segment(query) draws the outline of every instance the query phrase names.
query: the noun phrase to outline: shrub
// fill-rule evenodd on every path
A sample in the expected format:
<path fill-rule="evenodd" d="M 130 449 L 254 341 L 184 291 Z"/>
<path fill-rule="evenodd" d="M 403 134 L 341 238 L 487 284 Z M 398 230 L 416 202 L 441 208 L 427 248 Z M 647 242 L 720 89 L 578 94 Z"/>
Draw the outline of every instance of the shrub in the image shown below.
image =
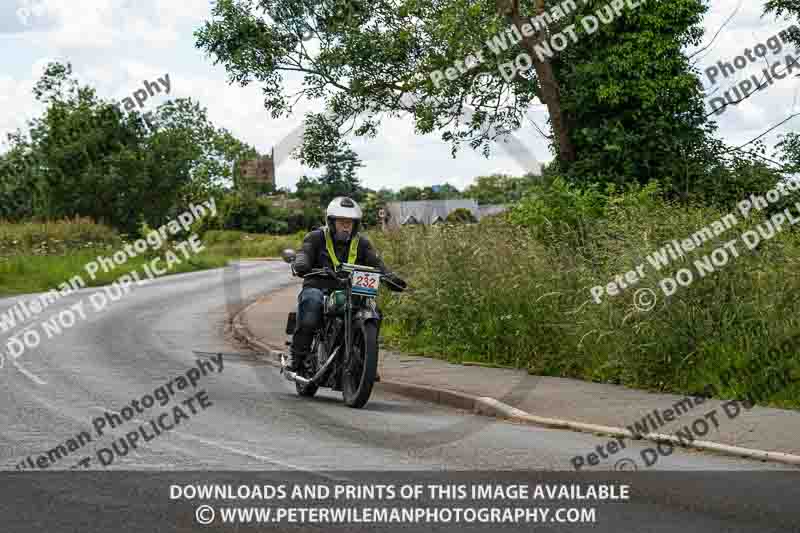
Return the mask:
<path fill-rule="evenodd" d="M 115 230 L 108 226 L 96 223 L 90 218 L 75 217 L 49 221 L 34 221 L 13 223 L 6 221 L 0 221 L 0 255 L 31 254 L 44 255 L 65 254 L 72 250 L 91 248 L 101 248 L 109 246 L 117 246 L 121 241 L 121 237 Z"/>
<path fill-rule="evenodd" d="M 215 217 L 208 216 L 193 226 L 193 231 L 201 235 L 212 230 L 223 230 L 240 231 L 248 233 L 264 233 L 276 235 L 285 235 L 304 230 L 310 230 L 313 225 L 322 219 L 322 211 L 317 208 L 305 208 L 301 210 L 291 210 L 273 206 L 269 199 L 234 193 L 225 195 L 217 201 L 218 211 Z"/>
<path fill-rule="evenodd" d="M 473 223 L 477 222 L 474 216 L 470 210 L 465 208 L 457 208 L 448 214 L 445 221 L 451 223 Z"/>
<path fill-rule="evenodd" d="M 228 230 L 210 230 L 203 236 L 203 241 L 210 251 L 216 254 L 238 257 L 278 257 L 285 248 L 299 249 L 306 232 L 302 231 L 289 235 L 277 235 L 249 234 L 244 232 Z"/>
<path fill-rule="evenodd" d="M 533 373 L 579 378 L 684 394 L 698 394 L 711 385 L 723 397 L 742 397 L 780 375 L 791 376 L 789 385 L 760 399 L 781 406 L 800 406 L 800 357 L 800 268 L 800 236 L 788 226 L 751 252 L 738 240 L 739 256 L 701 277 L 694 262 L 764 221 L 765 213 L 754 213 L 693 252 L 657 271 L 645 258 L 673 239 L 682 240 L 727 214 L 726 210 L 661 201 L 657 185 L 600 193 L 594 188 L 582 191 L 560 184 L 538 196 L 526 199 L 503 220 L 485 220 L 474 226 L 446 226 L 436 231 L 404 228 L 375 238 L 389 266 L 408 279 L 410 290 L 399 295 L 382 294 L 381 304 L 386 311 L 389 340 L 406 349 L 460 361 L 470 359 L 525 368 Z M 604 296 L 599 304 L 594 301 L 589 289 L 606 283 L 644 263 L 645 277 L 616 296 Z M 694 271 L 694 282 L 666 297 L 658 283 L 683 267 Z M 642 310 L 642 297 L 654 295 L 657 303 L 650 311 Z"/>

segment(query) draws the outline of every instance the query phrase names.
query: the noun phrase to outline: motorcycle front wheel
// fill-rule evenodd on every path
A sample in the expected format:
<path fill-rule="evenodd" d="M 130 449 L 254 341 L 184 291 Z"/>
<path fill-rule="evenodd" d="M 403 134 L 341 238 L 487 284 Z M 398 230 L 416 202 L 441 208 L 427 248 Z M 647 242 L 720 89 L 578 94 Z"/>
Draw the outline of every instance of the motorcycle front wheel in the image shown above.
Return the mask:
<path fill-rule="evenodd" d="M 360 408 L 366 404 L 371 394 L 377 371 L 378 354 L 377 335 L 377 325 L 372 321 L 367 321 L 354 331 L 352 347 L 352 351 L 344 369 L 342 382 L 343 386 L 343 397 L 345 402 L 349 407 Z"/>

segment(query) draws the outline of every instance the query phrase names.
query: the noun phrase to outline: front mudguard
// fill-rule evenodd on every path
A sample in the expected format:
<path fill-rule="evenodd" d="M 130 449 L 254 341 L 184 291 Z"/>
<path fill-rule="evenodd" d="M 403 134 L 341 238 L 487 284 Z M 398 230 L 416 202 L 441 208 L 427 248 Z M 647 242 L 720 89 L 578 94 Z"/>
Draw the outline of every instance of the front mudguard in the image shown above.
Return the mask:
<path fill-rule="evenodd" d="M 373 305 L 361 308 L 353 316 L 353 329 L 361 328 L 363 324 L 369 321 L 375 321 L 378 337 L 380 336 L 380 330 L 382 319 L 382 315 L 373 301 Z"/>
<path fill-rule="evenodd" d="M 374 320 L 379 330 L 382 317 L 379 311 L 375 308 L 362 308 L 357 311 L 353 316 L 353 328 L 360 328 L 366 321 Z"/>

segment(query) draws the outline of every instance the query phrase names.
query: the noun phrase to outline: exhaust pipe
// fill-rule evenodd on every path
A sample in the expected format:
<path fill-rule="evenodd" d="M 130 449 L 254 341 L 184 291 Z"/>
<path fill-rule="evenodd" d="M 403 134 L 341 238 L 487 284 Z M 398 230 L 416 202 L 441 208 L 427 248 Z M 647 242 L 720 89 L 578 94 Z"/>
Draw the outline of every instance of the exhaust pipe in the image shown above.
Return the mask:
<path fill-rule="evenodd" d="M 336 349 L 330 356 L 321 369 L 318 370 L 316 374 L 310 379 L 301 376 L 296 373 L 286 369 L 287 364 L 288 364 L 285 353 L 281 353 L 281 372 L 289 382 L 298 382 L 302 385 L 307 385 L 311 383 L 317 384 L 317 383 L 327 371 L 331 365 L 338 351 Z"/>
<path fill-rule="evenodd" d="M 286 369 L 288 363 L 284 353 L 281 353 L 281 369 L 280 371 L 288 381 L 293 382 L 297 382 L 304 386 L 309 384 L 313 380 L 310 380 L 301 376 L 297 375 L 297 373 Z"/>

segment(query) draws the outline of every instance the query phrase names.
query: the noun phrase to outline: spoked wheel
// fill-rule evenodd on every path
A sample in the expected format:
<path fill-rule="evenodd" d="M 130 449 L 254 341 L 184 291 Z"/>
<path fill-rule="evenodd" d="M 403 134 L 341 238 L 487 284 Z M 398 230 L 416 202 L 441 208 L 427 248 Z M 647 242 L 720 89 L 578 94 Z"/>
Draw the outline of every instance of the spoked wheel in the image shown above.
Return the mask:
<path fill-rule="evenodd" d="M 312 345 L 312 349 L 310 354 L 306 356 L 299 373 L 303 377 L 309 378 L 313 377 L 317 370 L 317 366 L 316 362 L 317 356 L 317 352 L 321 345 L 318 336 L 315 336 L 314 342 Z M 305 385 L 295 381 L 296 390 L 299 395 L 305 397 L 313 397 L 316 393 L 318 389 L 318 386 L 310 383 Z"/>
<path fill-rule="evenodd" d="M 343 395 L 345 403 L 349 406 L 355 408 L 361 408 L 366 404 L 371 394 L 377 370 L 378 353 L 377 342 L 377 325 L 373 322 L 366 322 L 354 331 L 352 347 L 352 351 L 343 373 Z"/>

